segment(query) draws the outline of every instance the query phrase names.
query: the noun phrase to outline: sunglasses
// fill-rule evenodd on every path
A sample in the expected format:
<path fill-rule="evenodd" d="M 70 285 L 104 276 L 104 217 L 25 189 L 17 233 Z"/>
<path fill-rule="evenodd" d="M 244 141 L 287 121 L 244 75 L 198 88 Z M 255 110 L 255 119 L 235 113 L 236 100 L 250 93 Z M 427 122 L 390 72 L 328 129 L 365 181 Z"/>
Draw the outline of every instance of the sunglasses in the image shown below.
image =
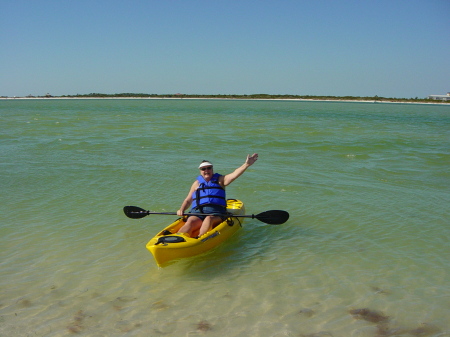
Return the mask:
<path fill-rule="evenodd" d="M 207 166 L 209 167 L 203 167 L 199 169 L 203 171 L 206 170 L 211 170 L 212 168 L 212 166 Z"/>

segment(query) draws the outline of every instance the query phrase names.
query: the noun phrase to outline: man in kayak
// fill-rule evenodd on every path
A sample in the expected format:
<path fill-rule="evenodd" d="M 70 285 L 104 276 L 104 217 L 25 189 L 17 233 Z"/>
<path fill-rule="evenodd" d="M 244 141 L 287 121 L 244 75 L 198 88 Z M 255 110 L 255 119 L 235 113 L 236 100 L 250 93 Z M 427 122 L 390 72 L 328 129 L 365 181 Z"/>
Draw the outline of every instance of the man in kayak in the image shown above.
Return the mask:
<path fill-rule="evenodd" d="M 247 155 L 245 163 L 231 173 L 224 176 L 214 172 L 212 163 L 205 160 L 199 165 L 200 174 L 192 185 L 188 194 L 177 213 L 178 216 L 183 216 L 186 209 L 192 205 L 191 213 L 216 214 L 226 214 L 226 197 L 225 188 L 245 172 L 247 168 L 254 164 L 258 158 L 258 154 Z M 197 215 L 199 216 L 189 216 L 185 224 L 179 229 L 178 233 L 186 233 L 190 235 L 199 229 L 198 238 L 222 222 L 226 216 L 210 215 L 212 216 Z"/>

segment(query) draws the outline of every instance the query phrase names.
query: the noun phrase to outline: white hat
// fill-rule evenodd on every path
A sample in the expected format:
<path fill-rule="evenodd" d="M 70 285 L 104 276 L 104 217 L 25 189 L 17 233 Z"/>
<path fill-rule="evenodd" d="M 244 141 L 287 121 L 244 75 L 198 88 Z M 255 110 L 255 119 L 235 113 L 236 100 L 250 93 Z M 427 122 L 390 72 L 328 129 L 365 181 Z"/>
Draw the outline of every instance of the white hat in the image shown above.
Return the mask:
<path fill-rule="evenodd" d="M 201 163 L 198 168 L 200 169 L 201 168 L 205 166 L 213 166 L 213 164 L 208 161 L 205 161 Z"/>

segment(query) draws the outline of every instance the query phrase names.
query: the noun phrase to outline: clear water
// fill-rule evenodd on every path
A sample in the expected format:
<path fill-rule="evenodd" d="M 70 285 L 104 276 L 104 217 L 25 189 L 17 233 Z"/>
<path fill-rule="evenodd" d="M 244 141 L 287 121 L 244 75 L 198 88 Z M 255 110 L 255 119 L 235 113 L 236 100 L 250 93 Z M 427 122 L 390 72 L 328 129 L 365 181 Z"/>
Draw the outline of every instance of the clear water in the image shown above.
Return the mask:
<path fill-rule="evenodd" d="M 0 336 L 268 336 L 346 337 L 351 336 L 449 336 L 450 202 L 450 106 L 434 105 L 273 101 L 190 100 L 4 100 L 0 102 L 1 267 L 0 272 Z M 127 219 L 122 212 L 123 205 L 135 205 L 158 212 L 177 211 L 197 173 L 198 162 L 206 158 L 214 163 L 216 171 L 225 175 L 241 165 L 248 153 L 259 153 L 259 161 L 227 189 L 228 196 L 244 200 L 248 214 L 279 208 L 291 213 L 290 221 L 281 226 L 268 225 L 255 220 L 246 220 L 240 233 L 214 251 L 159 269 L 144 244 L 176 216 L 152 215 L 140 220 Z M 353 317 L 348 311 L 364 307 L 390 318 L 383 324 Z"/>

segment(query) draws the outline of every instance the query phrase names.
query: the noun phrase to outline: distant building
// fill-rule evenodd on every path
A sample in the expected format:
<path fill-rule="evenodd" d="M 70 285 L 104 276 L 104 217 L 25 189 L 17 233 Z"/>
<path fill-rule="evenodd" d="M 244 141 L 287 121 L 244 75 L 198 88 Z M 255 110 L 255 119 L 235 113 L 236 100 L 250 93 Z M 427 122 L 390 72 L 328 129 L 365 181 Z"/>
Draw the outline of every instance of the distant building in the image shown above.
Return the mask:
<path fill-rule="evenodd" d="M 449 92 L 445 95 L 430 95 L 429 94 L 428 99 L 435 100 L 450 101 L 450 92 Z"/>

